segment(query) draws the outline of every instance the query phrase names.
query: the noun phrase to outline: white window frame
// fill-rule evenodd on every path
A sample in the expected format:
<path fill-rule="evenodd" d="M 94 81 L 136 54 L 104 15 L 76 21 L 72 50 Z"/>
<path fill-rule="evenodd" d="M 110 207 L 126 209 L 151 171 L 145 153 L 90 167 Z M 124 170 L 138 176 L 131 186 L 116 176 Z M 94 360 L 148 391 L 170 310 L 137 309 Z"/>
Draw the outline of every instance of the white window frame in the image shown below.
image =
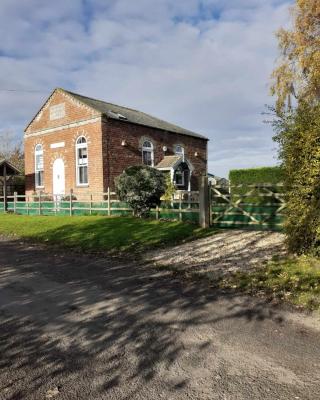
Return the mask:
<path fill-rule="evenodd" d="M 182 170 L 179 169 L 175 171 L 175 182 L 176 186 L 184 186 L 185 184 L 185 172 Z M 181 173 L 182 181 L 181 183 L 177 183 L 176 179 L 177 173 L 177 171 Z"/>
<path fill-rule="evenodd" d="M 143 165 L 148 165 L 144 163 L 144 153 L 146 152 L 151 154 L 151 165 L 148 166 L 150 166 L 154 167 L 154 148 L 153 144 L 151 140 L 146 139 L 143 141 L 142 148 L 142 161 Z M 145 143 L 149 143 L 151 145 L 149 146 L 145 146 Z"/>
<path fill-rule="evenodd" d="M 75 145 L 76 155 L 76 182 L 77 186 L 89 187 L 89 177 L 88 173 L 89 165 L 88 148 L 88 145 L 87 138 L 84 136 L 79 136 L 76 141 L 76 147 Z M 81 164 L 80 166 L 79 159 L 79 149 L 83 149 L 85 148 L 87 149 L 87 153 L 86 164 Z M 81 168 L 86 166 L 87 170 L 87 182 L 85 183 L 81 183 L 80 180 L 80 168 Z M 82 143 L 79 142 L 83 139 L 86 141 Z"/>
<path fill-rule="evenodd" d="M 38 188 L 44 188 L 44 159 L 43 146 L 42 144 L 38 144 L 35 146 L 34 155 L 35 175 L 35 187 Z M 38 158 L 39 156 L 41 157 L 42 155 L 42 168 L 39 168 Z M 37 178 L 42 175 L 42 182 Z M 39 182 L 41 183 L 43 184 L 39 184 Z"/>

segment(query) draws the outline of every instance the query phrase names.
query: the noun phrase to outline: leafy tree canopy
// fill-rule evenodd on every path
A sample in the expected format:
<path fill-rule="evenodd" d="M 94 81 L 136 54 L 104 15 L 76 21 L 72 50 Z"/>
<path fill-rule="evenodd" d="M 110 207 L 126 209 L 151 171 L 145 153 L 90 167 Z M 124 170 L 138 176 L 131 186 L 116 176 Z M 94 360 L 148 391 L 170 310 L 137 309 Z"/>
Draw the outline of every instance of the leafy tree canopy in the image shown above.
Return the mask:
<path fill-rule="evenodd" d="M 280 60 L 279 64 L 273 72 L 271 91 L 277 98 L 276 110 L 278 112 L 286 108 L 291 108 L 291 100 L 293 95 L 299 101 L 301 100 L 313 103 L 319 101 L 320 97 L 320 0 L 297 0 L 291 10 L 293 21 L 292 29 L 287 29 L 281 28 L 277 34 L 280 51 Z"/>

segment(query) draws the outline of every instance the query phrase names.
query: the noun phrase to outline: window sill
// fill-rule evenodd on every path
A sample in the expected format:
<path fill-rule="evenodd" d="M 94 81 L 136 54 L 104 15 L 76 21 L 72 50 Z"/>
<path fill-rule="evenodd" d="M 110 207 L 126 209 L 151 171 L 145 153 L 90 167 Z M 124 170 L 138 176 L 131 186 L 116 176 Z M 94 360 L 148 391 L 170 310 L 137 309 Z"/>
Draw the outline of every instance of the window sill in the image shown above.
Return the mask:
<path fill-rule="evenodd" d="M 35 186 L 35 189 L 43 189 L 46 187 L 44 186 Z"/>
<path fill-rule="evenodd" d="M 89 187 L 89 184 L 76 184 L 76 187 L 83 188 Z"/>

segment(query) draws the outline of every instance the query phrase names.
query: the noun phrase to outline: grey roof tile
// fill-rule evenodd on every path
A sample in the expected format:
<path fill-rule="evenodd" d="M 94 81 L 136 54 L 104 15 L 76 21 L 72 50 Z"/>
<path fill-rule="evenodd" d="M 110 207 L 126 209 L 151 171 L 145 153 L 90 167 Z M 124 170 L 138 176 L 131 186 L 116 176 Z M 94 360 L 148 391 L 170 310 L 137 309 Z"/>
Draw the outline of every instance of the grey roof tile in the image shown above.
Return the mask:
<path fill-rule="evenodd" d="M 106 102 L 81 95 L 68 91 L 64 89 L 60 89 L 72 96 L 81 102 L 96 110 L 109 118 L 118 120 L 127 121 L 127 122 L 146 126 L 155 128 L 166 131 L 208 140 L 205 136 L 196 133 L 183 128 L 150 115 L 140 111 Z"/>

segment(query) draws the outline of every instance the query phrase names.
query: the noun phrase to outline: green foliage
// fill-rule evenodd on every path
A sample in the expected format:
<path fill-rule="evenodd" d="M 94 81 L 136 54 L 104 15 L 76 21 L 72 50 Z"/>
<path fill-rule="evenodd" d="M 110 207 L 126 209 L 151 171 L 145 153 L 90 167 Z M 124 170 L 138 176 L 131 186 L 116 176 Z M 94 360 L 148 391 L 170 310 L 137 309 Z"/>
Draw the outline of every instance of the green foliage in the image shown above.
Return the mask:
<path fill-rule="evenodd" d="M 140 219 L 130 217 L 74 216 L 24 216 L 0 214 L 0 230 L 2 235 L 10 235 L 34 241 L 87 251 L 100 251 L 117 252 L 121 251 L 138 252 L 159 246 L 174 245 L 182 241 L 194 239 L 210 235 L 215 231 L 211 229 L 202 229 L 195 225 L 175 221 L 169 222 Z"/>
<path fill-rule="evenodd" d="M 281 168 L 277 166 L 272 167 L 267 167 L 244 169 L 234 169 L 229 172 L 229 179 L 232 185 L 247 184 L 257 184 L 266 183 L 275 184 L 283 182 L 283 173 Z"/>
<path fill-rule="evenodd" d="M 116 179 L 116 190 L 120 200 L 127 202 L 134 211 L 135 215 L 140 217 L 149 215 L 150 209 L 160 205 L 160 197 L 164 194 L 166 189 L 165 178 L 162 172 L 159 171 L 154 168 L 146 166 L 130 166 Z"/>
<path fill-rule="evenodd" d="M 218 284 L 224 288 L 228 288 L 239 289 L 251 294 L 262 293 L 268 296 L 279 298 L 309 309 L 316 309 L 320 308 L 320 264 L 319 259 L 303 256 L 301 257 L 270 262 L 265 267 L 249 272 L 240 272 L 236 273 L 230 277 L 225 278 Z"/>
<path fill-rule="evenodd" d="M 173 196 L 176 191 L 175 185 L 174 184 L 171 179 L 171 177 L 169 173 L 168 172 L 165 176 L 165 180 L 166 190 L 164 194 L 161 199 L 165 201 L 170 202 L 173 198 Z"/>
<path fill-rule="evenodd" d="M 267 167 L 244 169 L 237 169 L 229 171 L 229 179 L 231 184 L 231 194 L 234 201 L 236 201 L 242 196 L 251 191 L 251 195 L 247 197 L 243 197 L 243 203 L 262 205 L 268 203 L 277 203 L 278 201 L 275 196 L 274 198 L 267 195 L 271 192 L 260 187 L 264 184 L 275 185 L 270 187 L 272 193 L 278 193 L 282 191 L 282 187 L 276 185 L 283 182 L 283 173 L 281 167 L 277 166 L 272 167 Z M 257 185 L 257 189 L 247 186 L 249 185 Z M 232 186 L 242 185 L 242 187 L 232 187 Z M 265 192 L 267 196 L 262 196 Z"/>
<path fill-rule="evenodd" d="M 300 254 L 310 252 L 320 253 L 320 214 L 319 210 L 320 204 L 320 104 L 315 105 L 311 105 L 301 102 L 296 109 L 289 112 L 280 114 L 279 118 L 274 123 L 274 127 L 277 133 L 274 139 L 280 144 L 280 149 L 279 156 L 282 162 L 282 168 L 284 173 L 284 177 L 287 205 L 287 215 L 285 227 L 289 250 Z"/>

